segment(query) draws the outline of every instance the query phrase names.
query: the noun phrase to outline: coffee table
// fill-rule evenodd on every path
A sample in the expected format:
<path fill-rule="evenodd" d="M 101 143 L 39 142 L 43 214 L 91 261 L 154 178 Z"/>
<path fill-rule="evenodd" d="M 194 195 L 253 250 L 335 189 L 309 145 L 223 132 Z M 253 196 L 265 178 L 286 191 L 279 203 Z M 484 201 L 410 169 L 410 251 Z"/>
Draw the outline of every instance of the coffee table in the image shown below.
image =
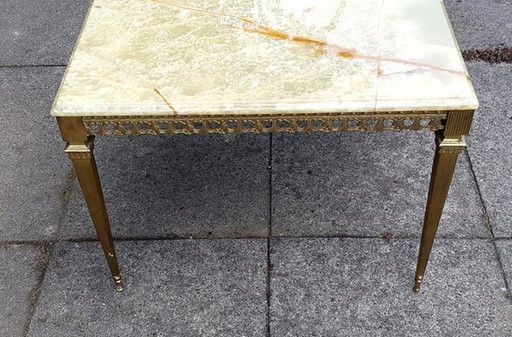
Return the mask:
<path fill-rule="evenodd" d="M 435 131 L 436 148 L 413 291 L 419 291 L 458 156 L 465 147 L 463 136 L 468 134 L 477 100 L 441 1 L 435 0 L 237 0 L 93 0 L 89 12 L 51 111 L 57 118 L 63 139 L 67 142 L 65 151 L 71 159 L 111 272 L 117 290 L 121 291 L 123 286 L 93 151 L 93 138 L 97 135 L 234 133 L 249 132 L 314 132 L 430 129 Z"/>

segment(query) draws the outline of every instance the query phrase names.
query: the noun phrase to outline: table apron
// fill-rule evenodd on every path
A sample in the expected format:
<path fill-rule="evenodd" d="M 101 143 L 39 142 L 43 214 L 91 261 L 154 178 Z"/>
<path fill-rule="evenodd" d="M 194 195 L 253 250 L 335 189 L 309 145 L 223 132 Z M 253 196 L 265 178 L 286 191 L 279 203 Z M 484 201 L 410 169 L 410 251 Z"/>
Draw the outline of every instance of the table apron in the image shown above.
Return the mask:
<path fill-rule="evenodd" d="M 439 130 L 444 128 L 448 113 L 462 113 L 467 111 L 421 111 L 411 112 L 397 111 L 381 113 L 366 113 L 292 114 L 240 115 L 208 115 L 186 116 L 173 115 L 167 116 L 81 116 L 87 135 L 162 134 L 195 134 L 218 133 L 253 133 L 276 132 L 325 132 L 348 131 L 426 130 Z"/>

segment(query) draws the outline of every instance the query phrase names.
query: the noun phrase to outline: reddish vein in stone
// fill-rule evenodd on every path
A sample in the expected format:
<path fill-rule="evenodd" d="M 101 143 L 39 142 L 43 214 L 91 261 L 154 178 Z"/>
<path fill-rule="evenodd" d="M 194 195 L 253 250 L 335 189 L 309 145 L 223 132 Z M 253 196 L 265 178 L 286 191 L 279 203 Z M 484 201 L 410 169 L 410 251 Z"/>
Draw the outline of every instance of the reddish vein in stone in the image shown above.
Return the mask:
<path fill-rule="evenodd" d="M 243 22 L 246 26 L 240 28 L 245 31 L 254 33 L 258 33 L 275 39 L 284 40 L 313 46 L 318 52 L 327 53 L 332 53 L 334 50 L 338 56 L 346 58 L 353 58 L 355 51 L 322 41 L 307 37 L 297 36 L 293 36 L 266 26 L 260 24 L 248 18 L 233 15 L 221 12 L 210 11 L 198 8 L 190 7 L 176 3 L 171 0 L 152 0 L 154 2 L 167 4 L 178 8 L 209 15 L 228 18 Z"/>
<path fill-rule="evenodd" d="M 256 33 L 279 40 L 283 40 L 311 47 L 316 53 L 325 54 L 332 54 L 339 57 L 347 59 L 355 59 L 368 60 L 378 62 L 382 61 L 409 65 L 439 71 L 446 72 L 462 76 L 466 76 L 465 72 L 441 67 L 418 62 L 394 58 L 359 54 L 355 50 L 346 48 L 335 44 L 331 44 L 324 41 L 302 36 L 293 36 L 266 26 L 257 23 L 250 19 L 221 12 L 210 11 L 203 9 L 186 6 L 175 2 L 171 0 L 152 0 L 153 2 L 162 3 L 175 7 L 204 14 L 232 19 L 243 22 L 245 26 L 240 28 L 247 32 Z M 378 76 L 382 75 L 382 70 L 379 69 Z"/>

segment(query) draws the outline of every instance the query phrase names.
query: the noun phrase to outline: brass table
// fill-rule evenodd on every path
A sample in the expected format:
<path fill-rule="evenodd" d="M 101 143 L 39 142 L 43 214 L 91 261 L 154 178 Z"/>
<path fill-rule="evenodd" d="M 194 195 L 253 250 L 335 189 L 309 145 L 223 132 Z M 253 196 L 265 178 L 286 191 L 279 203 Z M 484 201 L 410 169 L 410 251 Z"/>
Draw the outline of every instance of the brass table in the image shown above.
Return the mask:
<path fill-rule="evenodd" d="M 65 150 L 72 161 L 117 290 L 122 290 L 123 286 L 93 152 L 93 140 L 96 135 L 233 133 L 248 132 L 313 132 L 422 129 L 435 130 L 436 148 L 413 291 L 419 291 L 458 156 L 465 146 L 463 136 L 468 133 L 478 103 L 441 0 L 327 0 L 315 2 L 304 0 L 93 0 L 88 15 L 51 111 L 57 118 L 63 139 L 68 143 Z"/>

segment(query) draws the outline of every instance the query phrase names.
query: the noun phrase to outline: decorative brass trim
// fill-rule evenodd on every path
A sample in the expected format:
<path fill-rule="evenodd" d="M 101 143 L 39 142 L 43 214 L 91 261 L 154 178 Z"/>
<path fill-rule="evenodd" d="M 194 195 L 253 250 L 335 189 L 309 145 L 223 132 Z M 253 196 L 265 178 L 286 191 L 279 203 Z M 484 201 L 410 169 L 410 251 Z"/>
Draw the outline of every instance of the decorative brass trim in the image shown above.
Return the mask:
<path fill-rule="evenodd" d="M 87 152 L 82 153 L 78 152 L 68 152 L 68 155 L 71 160 L 86 160 L 91 159 L 91 153 L 85 153 Z"/>
<path fill-rule="evenodd" d="M 63 140 L 72 143 L 82 143 L 87 141 L 87 136 L 85 128 L 81 117 L 58 117 L 57 119 Z"/>
<path fill-rule="evenodd" d="M 442 154 L 458 154 L 465 148 L 463 147 L 452 147 L 444 148 L 440 146 L 439 153 Z"/>
<path fill-rule="evenodd" d="M 458 139 L 443 138 L 440 134 L 436 134 L 436 141 L 438 148 L 438 152 L 441 154 L 459 154 L 466 146 L 465 138 L 462 136 Z"/>
<path fill-rule="evenodd" d="M 448 114 L 446 124 L 444 131 L 444 138 L 460 138 L 461 135 L 467 135 L 469 132 L 471 127 L 474 111 L 472 110 L 462 110 L 458 111 L 450 111 Z"/>
<path fill-rule="evenodd" d="M 68 155 L 71 160 L 89 160 L 92 158 L 92 154 L 94 141 L 94 136 L 89 136 L 86 142 L 79 144 L 73 144 L 68 142 L 64 150 Z"/>
<path fill-rule="evenodd" d="M 444 128 L 443 122 L 447 117 L 448 111 L 424 111 L 408 112 L 397 111 L 393 112 L 371 113 L 290 114 L 240 115 L 229 115 L 217 116 L 213 115 L 181 116 L 172 115 L 166 116 L 148 116 L 82 117 L 87 135 L 114 135 L 137 134 L 193 134 L 216 133 L 252 133 L 275 132 L 310 132 L 355 131 L 410 130 L 439 130 Z"/>

